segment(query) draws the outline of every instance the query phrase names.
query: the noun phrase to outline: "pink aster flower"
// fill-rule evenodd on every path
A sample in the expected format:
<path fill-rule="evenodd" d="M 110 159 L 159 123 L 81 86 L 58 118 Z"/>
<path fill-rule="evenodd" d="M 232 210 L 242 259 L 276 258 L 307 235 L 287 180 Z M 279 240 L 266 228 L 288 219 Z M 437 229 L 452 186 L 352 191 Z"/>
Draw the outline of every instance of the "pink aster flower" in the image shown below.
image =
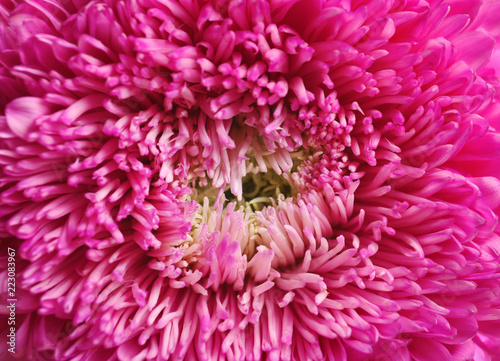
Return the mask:
<path fill-rule="evenodd" d="M 5 0 L 0 3 L 0 207 L 2 329 L 9 333 L 7 249 L 16 251 L 16 284 L 15 353 L 2 340 L 1 359 L 80 361 L 200 360 L 343 361 L 419 361 L 500 360 L 500 91 L 500 5 L 498 1 L 274 0 Z"/>

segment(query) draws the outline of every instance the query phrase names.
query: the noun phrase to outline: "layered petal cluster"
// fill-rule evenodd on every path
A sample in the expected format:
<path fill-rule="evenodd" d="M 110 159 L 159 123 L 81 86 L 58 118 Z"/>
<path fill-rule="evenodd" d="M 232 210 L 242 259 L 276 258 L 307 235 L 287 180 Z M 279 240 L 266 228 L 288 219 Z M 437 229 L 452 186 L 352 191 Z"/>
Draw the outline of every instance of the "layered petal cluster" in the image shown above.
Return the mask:
<path fill-rule="evenodd" d="M 10 247 L 17 251 L 16 354 L 8 355 L 22 360 L 101 361 L 179 360 L 416 361 L 500 360 L 500 92 L 500 5 L 498 1 L 384 0 L 7 0 L 0 2 L 0 226 L 2 260 Z M 0 302 L 7 302 L 7 270 L 3 261 L 0 267 Z"/>

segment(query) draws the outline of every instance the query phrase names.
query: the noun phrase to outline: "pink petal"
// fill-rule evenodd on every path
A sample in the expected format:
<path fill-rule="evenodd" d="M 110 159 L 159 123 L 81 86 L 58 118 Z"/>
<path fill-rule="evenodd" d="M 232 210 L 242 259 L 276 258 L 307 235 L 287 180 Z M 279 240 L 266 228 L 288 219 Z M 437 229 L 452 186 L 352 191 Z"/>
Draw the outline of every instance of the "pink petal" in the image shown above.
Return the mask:
<path fill-rule="evenodd" d="M 477 15 L 482 4 L 482 1 L 478 0 L 449 0 L 450 7 L 450 11 L 447 16 L 458 14 L 465 14 L 469 16 L 473 20 Z"/>

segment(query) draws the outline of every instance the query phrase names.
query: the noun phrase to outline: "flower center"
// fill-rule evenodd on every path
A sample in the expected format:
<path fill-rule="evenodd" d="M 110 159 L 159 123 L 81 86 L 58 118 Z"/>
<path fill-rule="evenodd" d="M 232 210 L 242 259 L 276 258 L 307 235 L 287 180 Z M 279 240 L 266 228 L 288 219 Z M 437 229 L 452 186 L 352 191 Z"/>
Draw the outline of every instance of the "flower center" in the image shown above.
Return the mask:
<path fill-rule="evenodd" d="M 232 193 L 230 185 L 226 185 L 222 190 L 215 187 L 211 184 L 203 187 L 197 186 L 193 187 L 192 199 L 201 205 L 204 203 L 204 199 L 208 198 L 210 204 L 213 205 L 218 201 L 223 202 L 235 202 L 237 208 L 242 207 L 247 211 L 260 211 L 264 207 L 270 205 L 275 205 L 278 199 L 284 200 L 291 197 L 295 197 L 298 192 L 292 181 L 290 172 L 279 175 L 273 169 L 269 169 L 265 172 L 258 172 L 258 168 L 254 168 L 255 171 L 251 171 L 244 176 L 242 180 L 242 196 L 240 200 L 236 195 Z"/>
<path fill-rule="evenodd" d="M 278 199 L 282 199 L 283 200 L 295 196 L 297 192 L 296 191 L 289 181 L 290 179 L 290 173 L 286 173 L 279 175 L 272 169 L 264 173 L 250 173 L 245 176 L 242 181 L 243 192 L 242 193 L 242 199 L 238 200 L 236 196 L 228 188 L 224 193 L 225 198 L 230 202 L 235 202 L 239 205 L 243 205 L 247 210 L 257 211 L 261 210 L 264 206 L 272 204 Z"/>

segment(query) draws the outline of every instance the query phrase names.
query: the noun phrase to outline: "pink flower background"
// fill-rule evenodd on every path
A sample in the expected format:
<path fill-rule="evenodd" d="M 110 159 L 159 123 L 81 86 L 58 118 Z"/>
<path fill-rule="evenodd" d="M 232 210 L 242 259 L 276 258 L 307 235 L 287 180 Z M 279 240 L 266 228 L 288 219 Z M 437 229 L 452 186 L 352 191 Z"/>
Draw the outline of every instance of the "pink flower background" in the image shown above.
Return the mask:
<path fill-rule="evenodd" d="M 94 361 L 164 360 L 431 361 L 500 360 L 500 230 L 497 225 L 500 206 L 500 1 L 492 0 L 425 1 L 421 0 L 103 0 L 0 0 L 0 267 L 1 359 Z M 7 352 L 7 247 L 16 249 L 16 354 Z"/>

